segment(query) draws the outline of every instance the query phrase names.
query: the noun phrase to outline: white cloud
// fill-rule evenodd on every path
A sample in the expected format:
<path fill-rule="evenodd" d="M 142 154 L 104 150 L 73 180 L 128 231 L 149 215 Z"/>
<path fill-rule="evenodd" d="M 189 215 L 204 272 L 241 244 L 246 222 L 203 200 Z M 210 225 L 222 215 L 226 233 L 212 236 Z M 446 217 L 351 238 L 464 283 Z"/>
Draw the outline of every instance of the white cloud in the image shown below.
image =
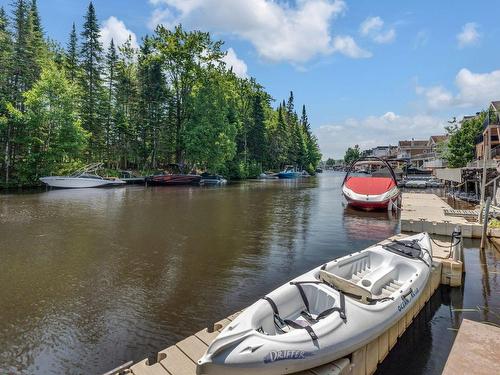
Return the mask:
<path fill-rule="evenodd" d="M 459 90 L 457 98 L 458 102 L 463 106 L 478 105 L 487 106 L 489 101 L 498 100 L 500 97 L 500 70 L 496 70 L 489 73 L 474 73 L 467 69 L 463 68 L 458 73 L 456 77 L 455 82 Z"/>
<path fill-rule="evenodd" d="M 336 39 L 337 46 L 331 32 L 331 22 L 345 11 L 346 7 L 344 0 L 297 0 L 293 3 L 269 0 L 149 0 L 155 7 L 149 23 L 151 29 L 161 22 L 168 27 L 181 23 L 189 28 L 195 28 L 238 37 L 251 43 L 262 58 L 271 61 L 285 61 L 300 64 L 322 55 L 327 55 L 337 52 L 350 51 L 345 54 L 352 57 L 359 57 L 361 49 L 356 52 L 354 40 Z M 344 41 L 342 48 L 339 48 L 339 42 Z"/>
<path fill-rule="evenodd" d="M 416 86 L 416 93 L 424 97 L 429 108 L 434 110 L 439 109 L 446 109 L 452 107 L 480 107 L 476 109 L 480 109 L 486 107 L 490 101 L 500 100 L 500 70 L 496 70 L 488 73 L 475 73 L 463 67 L 456 75 L 455 80 L 456 92 L 454 93 L 440 85 L 436 86 L 426 87 Z"/>
<path fill-rule="evenodd" d="M 384 23 L 381 18 L 377 16 L 378 17 L 369 17 L 362 22 L 360 26 L 360 30 L 361 34 L 366 36 L 369 35 L 374 32 L 377 32 L 383 27 Z"/>
<path fill-rule="evenodd" d="M 397 145 L 399 140 L 416 139 L 427 139 L 432 135 L 443 134 L 446 121 L 436 117 L 425 115 L 406 116 L 397 114 L 393 112 L 389 112 L 378 116 L 370 116 L 360 119 L 354 118 L 350 118 L 340 123 L 322 126 L 314 131 L 318 139 L 321 150 L 323 154 L 323 158 L 333 157 L 338 159 L 343 157 L 346 149 L 350 146 L 358 144 L 362 150 L 382 145 Z"/>
<path fill-rule="evenodd" d="M 101 29 L 101 33 L 100 40 L 106 50 L 107 49 L 112 39 L 113 39 L 115 46 L 119 46 L 126 42 L 130 35 L 132 47 L 139 48 L 137 40 L 136 34 L 130 30 L 126 28 L 124 22 L 120 20 L 113 16 L 112 16 L 104 21 Z"/>
<path fill-rule="evenodd" d="M 243 78 L 247 78 L 248 77 L 247 72 L 248 68 L 246 63 L 236 55 L 235 51 L 231 48 L 228 48 L 226 56 L 222 59 L 225 63 L 228 69 L 232 68 L 233 72 L 239 77 Z"/>
<path fill-rule="evenodd" d="M 361 35 L 371 38 L 375 42 L 381 44 L 385 44 L 390 43 L 394 41 L 396 37 L 396 32 L 394 28 L 384 29 L 384 22 L 379 16 L 373 17 L 374 16 L 366 18 L 361 24 L 360 27 L 360 31 Z"/>
<path fill-rule="evenodd" d="M 364 50 L 358 46 L 354 40 L 351 36 L 336 36 L 333 40 L 333 50 L 340 53 L 352 58 L 368 58 L 373 55 L 368 51 Z"/>
<path fill-rule="evenodd" d="M 481 35 L 478 30 L 478 24 L 472 22 L 468 23 L 463 26 L 461 33 L 457 34 L 458 46 L 462 48 L 469 46 L 476 45 L 479 41 Z"/>
<path fill-rule="evenodd" d="M 435 110 L 447 108 L 454 102 L 454 100 L 452 93 L 440 85 L 426 88 L 417 86 L 416 90 L 417 94 L 424 96 L 427 104 L 430 109 Z"/>

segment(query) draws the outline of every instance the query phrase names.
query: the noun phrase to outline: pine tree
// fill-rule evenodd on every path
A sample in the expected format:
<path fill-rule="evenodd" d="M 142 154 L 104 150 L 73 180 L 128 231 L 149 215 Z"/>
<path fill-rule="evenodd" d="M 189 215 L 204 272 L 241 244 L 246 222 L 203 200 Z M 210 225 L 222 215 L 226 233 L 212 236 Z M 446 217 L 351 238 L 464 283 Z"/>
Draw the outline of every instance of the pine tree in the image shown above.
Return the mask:
<path fill-rule="evenodd" d="M 30 13 L 32 20 L 32 22 L 31 20 L 33 30 L 38 36 L 43 38 L 43 29 L 41 23 L 36 0 L 32 0 L 30 8 Z"/>
<path fill-rule="evenodd" d="M 28 26 L 27 42 L 30 61 L 30 79 L 29 88 L 39 79 L 41 72 L 43 62 L 47 56 L 47 47 L 45 43 L 36 0 L 32 0 L 32 1 L 27 14 L 27 28 Z"/>
<path fill-rule="evenodd" d="M 9 179 L 10 150 L 10 146 L 12 127 L 12 123 L 8 117 L 8 104 L 12 98 L 12 55 L 13 51 L 12 38 L 8 26 L 8 19 L 3 8 L 4 7 L 0 7 L 0 148 L 0 172 L 3 176 L 7 184 Z"/>
<path fill-rule="evenodd" d="M 73 23 L 71 32 L 70 33 L 69 41 L 67 47 L 65 62 L 65 66 L 67 74 L 67 76 L 71 83 L 75 83 L 77 79 L 78 75 L 79 66 L 78 59 L 78 43 L 75 23 Z"/>
<path fill-rule="evenodd" d="M 116 71 L 118 59 L 117 51 L 116 50 L 113 39 L 111 39 L 106 58 L 106 85 L 107 89 L 106 106 L 106 117 L 105 132 L 106 160 L 109 165 L 111 158 L 111 151 L 113 126 L 112 122 L 114 115 L 116 80 Z"/>
<path fill-rule="evenodd" d="M 306 106 L 304 104 L 302 108 L 302 113 L 300 121 L 301 126 L 302 126 L 305 133 L 309 136 L 310 134 L 310 126 L 306 110 Z"/>
<path fill-rule="evenodd" d="M 116 121 L 117 153 L 119 157 L 119 165 L 123 168 L 128 168 L 129 161 L 136 159 L 133 151 L 137 135 L 135 126 L 136 108 L 138 108 L 137 85 L 137 77 L 135 61 L 136 52 L 132 45 L 130 35 L 128 39 L 122 46 L 119 47 L 120 57 L 117 63 L 117 76 L 116 99 L 117 103 L 116 107 L 117 117 Z"/>
<path fill-rule="evenodd" d="M 101 72 L 102 48 L 99 38 L 100 36 L 100 31 L 94 7 L 90 1 L 86 15 L 82 33 L 82 43 L 80 53 L 81 65 L 83 73 L 81 79 L 81 84 L 83 92 L 81 114 L 83 128 L 91 133 L 91 138 L 89 144 L 89 150 L 90 156 L 99 159 L 102 155 L 104 147 L 102 125 L 102 101 L 103 97 Z"/>
<path fill-rule="evenodd" d="M 29 57 L 28 38 L 28 11 L 24 0 L 17 0 L 14 4 L 14 41 L 13 62 L 10 66 L 12 70 L 11 74 L 13 87 L 13 103 L 16 108 L 22 110 L 23 108 L 23 93 L 28 89 L 30 81 L 29 78 L 29 65 L 30 61 Z"/>
<path fill-rule="evenodd" d="M 276 133 L 277 141 L 277 160 L 280 168 L 286 163 L 290 161 L 288 157 L 289 157 L 290 142 L 290 138 L 288 126 L 286 119 L 286 105 L 281 105 L 278 110 L 278 114 L 277 135 Z"/>
<path fill-rule="evenodd" d="M 147 166 L 156 170 L 161 148 L 164 156 L 170 150 L 169 143 L 169 124 L 173 124 L 173 120 L 165 121 L 167 108 L 173 108 L 170 104 L 161 65 L 161 61 L 153 57 L 153 41 L 150 37 L 146 36 L 141 47 L 138 59 L 138 110 L 137 129 L 139 140 L 137 147 L 138 155 L 142 166 Z"/>
<path fill-rule="evenodd" d="M 0 7 L 0 116 L 2 113 L 2 109 L 8 100 L 10 91 L 10 81 L 12 49 L 12 38 L 8 26 L 8 19 L 3 7 Z"/>
<path fill-rule="evenodd" d="M 250 157 L 258 163 L 263 164 L 266 150 L 266 120 L 265 107 L 267 96 L 264 92 L 259 91 L 252 96 L 252 116 L 253 122 L 249 131 L 248 138 L 248 146 Z"/>

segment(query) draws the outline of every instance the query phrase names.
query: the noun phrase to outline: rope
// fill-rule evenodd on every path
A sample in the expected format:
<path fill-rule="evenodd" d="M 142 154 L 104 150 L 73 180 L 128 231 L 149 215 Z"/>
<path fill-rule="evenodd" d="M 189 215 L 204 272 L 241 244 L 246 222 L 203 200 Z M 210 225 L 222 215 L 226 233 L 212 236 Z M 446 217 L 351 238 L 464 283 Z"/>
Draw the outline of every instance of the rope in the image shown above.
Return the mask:
<path fill-rule="evenodd" d="M 444 259 L 450 259 L 452 254 L 453 242 L 452 242 L 448 245 L 444 246 L 439 244 L 432 239 L 433 238 L 429 236 L 430 240 L 437 246 L 443 248 L 449 248 L 449 253 L 447 258 Z M 461 237 L 460 240 L 455 244 L 458 245 L 462 242 L 462 241 Z"/>

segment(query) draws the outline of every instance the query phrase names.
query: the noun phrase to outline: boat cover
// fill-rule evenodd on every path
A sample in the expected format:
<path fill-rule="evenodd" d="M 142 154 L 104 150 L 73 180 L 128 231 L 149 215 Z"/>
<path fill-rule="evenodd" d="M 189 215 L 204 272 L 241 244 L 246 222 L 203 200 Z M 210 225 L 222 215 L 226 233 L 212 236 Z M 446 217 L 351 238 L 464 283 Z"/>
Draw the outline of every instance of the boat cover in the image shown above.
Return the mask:
<path fill-rule="evenodd" d="M 345 186 L 354 192 L 358 194 L 369 195 L 379 195 L 385 193 L 395 187 L 396 185 L 393 179 L 389 177 L 367 177 L 349 176 L 345 183 Z"/>

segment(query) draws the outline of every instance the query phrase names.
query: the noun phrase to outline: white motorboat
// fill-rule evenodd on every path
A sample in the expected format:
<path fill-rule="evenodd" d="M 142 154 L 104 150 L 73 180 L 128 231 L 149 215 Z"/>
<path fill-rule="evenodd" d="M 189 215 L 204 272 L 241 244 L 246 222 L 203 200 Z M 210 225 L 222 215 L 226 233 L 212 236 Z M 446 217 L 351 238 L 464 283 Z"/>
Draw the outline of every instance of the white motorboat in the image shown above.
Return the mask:
<path fill-rule="evenodd" d="M 422 233 L 383 245 L 378 245 L 331 261 L 302 275 L 275 290 L 249 307 L 225 328 L 211 344 L 197 365 L 197 375 L 251 374 L 268 375 L 292 373 L 312 368 L 346 356 L 372 341 L 401 319 L 414 305 L 426 286 L 432 266 L 431 244 L 428 233 Z"/>
<path fill-rule="evenodd" d="M 409 180 L 405 182 L 405 187 L 410 188 L 418 188 L 425 189 L 427 186 L 427 181 L 425 180 Z"/>
<path fill-rule="evenodd" d="M 96 174 L 96 171 L 102 167 L 102 163 L 94 163 L 74 172 L 74 173 L 68 176 L 49 176 L 40 178 L 41 181 L 51 187 L 58 188 L 91 188 L 109 186 L 124 185 L 126 182 L 115 178 L 104 178 Z"/>

